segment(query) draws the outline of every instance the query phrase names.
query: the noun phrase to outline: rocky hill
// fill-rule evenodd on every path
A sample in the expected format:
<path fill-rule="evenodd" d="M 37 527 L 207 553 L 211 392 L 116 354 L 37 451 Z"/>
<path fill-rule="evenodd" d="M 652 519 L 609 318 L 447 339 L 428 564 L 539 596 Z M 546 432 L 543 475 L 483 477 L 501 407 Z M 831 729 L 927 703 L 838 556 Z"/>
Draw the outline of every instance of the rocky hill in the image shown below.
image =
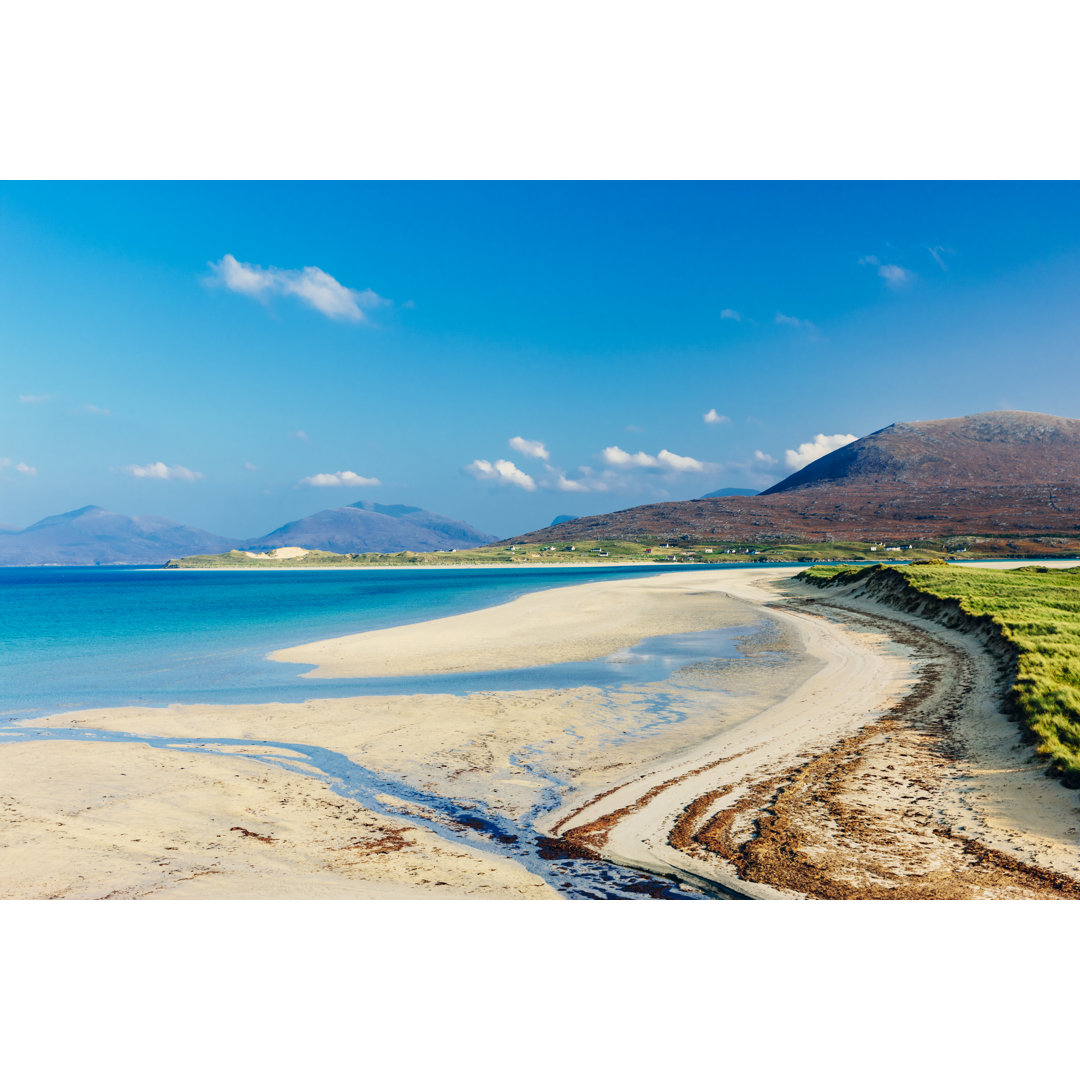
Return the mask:
<path fill-rule="evenodd" d="M 895 483 L 924 486 L 951 487 L 975 485 L 1074 483 L 1080 482 L 1080 420 L 1030 412 L 999 411 L 958 418 L 892 424 L 816 460 L 763 493 L 769 495 L 817 486 Z"/>
<path fill-rule="evenodd" d="M 759 495 L 710 498 L 645 505 L 540 530 L 513 540 L 551 543 L 639 537 L 670 537 L 754 543 L 806 540 L 910 540 L 962 535 L 1080 535 L 1080 420 L 1030 412 L 1000 411 L 959 418 L 894 424 L 826 455 Z"/>

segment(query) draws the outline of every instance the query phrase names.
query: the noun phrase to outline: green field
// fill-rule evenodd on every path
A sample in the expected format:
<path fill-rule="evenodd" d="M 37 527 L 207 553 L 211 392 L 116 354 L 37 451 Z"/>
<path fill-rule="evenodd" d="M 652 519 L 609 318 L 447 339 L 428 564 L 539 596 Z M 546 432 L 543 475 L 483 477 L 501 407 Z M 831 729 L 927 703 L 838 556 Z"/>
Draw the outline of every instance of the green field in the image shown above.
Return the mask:
<path fill-rule="evenodd" d="M 1063 778 L 1070 786 L 1080 786 L 1080 569 L 1053 569 L 1034 567 L 1000 570 L 920 563 L 891 567 L 812 567 L 798 576 L 818 585 L 866 582 L 874 575 L 900 575 L 908 585 L 927 597 L 956 600 L 968 615 L 989 617 L 1016 652 L 1016 674 L 1006 701 L 1011 712 L 1032 736 L 1039 753 L 1049 758 L 1051 772 Z"/>
<path fill-rule="evenodd" d="M 1050 554 L 1080 556 L 1080 546 L 1075 539 L 1053 538 L 1026 539 L 958 537 L 934 541 L 897 542 L 891 545 L 829 541 L 749 544 L 720 541 L 706 542 L 652 538 L 568 542 L 555 544 L 498 544 L 460 551 L 339 554 L 314 550 L 299 558 L 284 560 L 251 559 L 240 550 L 173 560 L 164 565 L 173 568 L 218 568 L 279 569 L 302 566 L 342 567 L 453 566 L 648 561 L 659 563 L 684 562 L 715 564 L 738 562 L 847 562 L 931 558 L 1030 557 Z"/>

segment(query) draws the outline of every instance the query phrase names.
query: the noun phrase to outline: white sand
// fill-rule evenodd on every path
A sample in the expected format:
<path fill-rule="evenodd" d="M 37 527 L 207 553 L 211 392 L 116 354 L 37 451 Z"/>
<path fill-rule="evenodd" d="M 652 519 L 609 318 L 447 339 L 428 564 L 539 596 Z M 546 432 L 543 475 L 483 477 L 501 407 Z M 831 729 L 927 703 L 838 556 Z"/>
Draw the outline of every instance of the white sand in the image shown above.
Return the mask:
<path fill-rule="evenodd" d="M 709 629 L 726 624 L 728 585 L 741 574 L 762 574 L 762 570 L 690 572 L 596 582 L 535 592 L 494 607 L 417 624 L 350 635 L 276 651 L 272 659 L 318 665 L 308 678 L 385 677 L 522 668 L 541 664 L 592 659 L 605 656 L 652 636 Z"/>
<path fill-rule="evenodd" d="M 242 552 L 247 558 L 258 560 L 288 560 L 302 557 L 308 553 L 308 549 L 295 546 L 288 546 L 270 550 L 266 552 L 252 552 L 246 551 Z"/>
<path fill-rule="evenodd" d="M 0 745 L 0 814 L 0 898 L 306 899 L 553 898 L 556 892 L 517 864 L 438 838 L 429 829 L 409 827 L 333 794 L 322 781 L 243 757 L 219 757 L 129 744 L 81 743 L 59 740 Z"/>
<path fill-rule="evenodd" d="M 623 863 L 661 873 L 676 872 L 692 880 L 710 878 L 750 896 L 773 896 L 773 890 L 740 882 L 733 874 L 702 865 L 669 845 L 668 836 L 679 813 L 699 795 L 779 769 L 814 748 L 824 749 L 879 715 L 899 699 L 912 682 L 911 664 L 881 648 L 886 639 L 872 640 L 845 632 L 842 628 L 807 614 L 774 609 L 772 614 L 790 627 L 807 653 L 821 662 L 821 666 L 782 701 L 698 746 L 568 818 L 565 809 L 539 824 L 552 825 L 561 818 L 560 834 L 609 813 L 630 807 L 655 787 L 692 772 L 698 773 L 673 784 L 616 825 L 603 852 Z M 778 599 L 774 583 L 799 571 L 734 570 L 724 576 L 724 589 L 734 597 L 759 604 Z M 696 771 L 729 758 L 704 772 Z"/>

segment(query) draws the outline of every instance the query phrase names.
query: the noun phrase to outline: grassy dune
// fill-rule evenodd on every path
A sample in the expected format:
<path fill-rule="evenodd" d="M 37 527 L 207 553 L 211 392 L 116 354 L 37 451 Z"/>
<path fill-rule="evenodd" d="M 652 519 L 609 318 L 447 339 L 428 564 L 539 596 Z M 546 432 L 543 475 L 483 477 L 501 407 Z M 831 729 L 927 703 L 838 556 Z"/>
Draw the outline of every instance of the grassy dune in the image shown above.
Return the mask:
<path fill-rule="evenodd" d="M 1008 695 L 1009 709 L 1031 734 L 1040 753 L 1050 758 L 1050 770 L 1072 786 L 1080 786 L 1080 570 L 1032 567 L 1004 570 L 961 567 L 932 562 L 890 567 L 812 567 L 798 576 L 818 585 L 862 583 L 872 586 L 874 577 L 885 593 L 898 587 L 897 577 L 924 597 L 955 601 L 968 616 L 990 618 L 1001 637 L 1015 649 L 1016 675 Z"/>

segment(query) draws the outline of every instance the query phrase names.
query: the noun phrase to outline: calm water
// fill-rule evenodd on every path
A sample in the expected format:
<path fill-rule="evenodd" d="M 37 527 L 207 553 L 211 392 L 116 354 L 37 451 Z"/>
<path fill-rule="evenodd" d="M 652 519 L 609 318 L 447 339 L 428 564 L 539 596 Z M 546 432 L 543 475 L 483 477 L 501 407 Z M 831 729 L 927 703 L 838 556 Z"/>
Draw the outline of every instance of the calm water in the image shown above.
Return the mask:
<path fill-rule="evenodd" d="M 177 571 L 104 568 L 0 568 L 0 718 L 31 717 L 72 709 L 123 704 L 161 705 L 176 702 L 254 702 L 393 690 L 522 688 L 568 681 L 609 683 L 630 678 L 651 678 L 701 654 L 728 655 L 730 632 L 714 639 L 686 634 L 660 645 L 656 641 L 590 670 L 547 670 L 544 680 L 534 671 L 493 675 L 435 680 L 365 680 L 363 688 L 356 681 L 299 679 L 307 667 L 268 661 L 265 654 L 277 648 L 336 635 L 403 624 L 485 607 L 531 591 L 594 580 L 701 569 L 691 567 L 627 567 L 596 571 L 552 568 L 414 571 Z"/>

